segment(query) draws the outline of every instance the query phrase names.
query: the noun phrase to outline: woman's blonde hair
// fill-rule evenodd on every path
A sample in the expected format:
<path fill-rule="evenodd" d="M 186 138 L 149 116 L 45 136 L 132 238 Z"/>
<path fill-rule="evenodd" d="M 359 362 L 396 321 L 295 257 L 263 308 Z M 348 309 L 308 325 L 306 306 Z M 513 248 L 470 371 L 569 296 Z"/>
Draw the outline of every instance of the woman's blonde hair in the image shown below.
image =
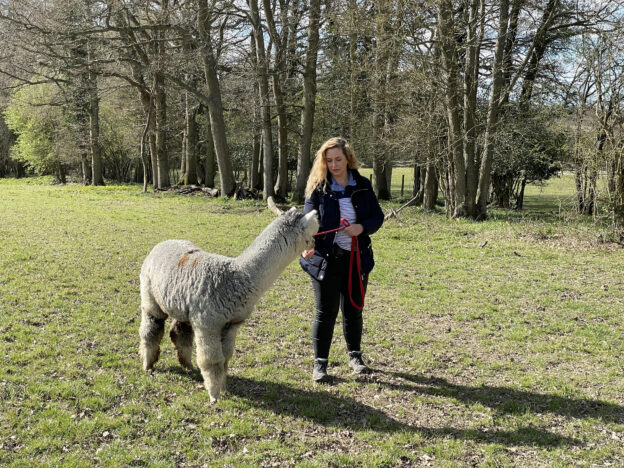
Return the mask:
<path fill-rule="evenodd" d="M 353 169 L 359 168 L 359 162 L 353 150 L 345 139 L 340 137 L 333 137 L 324 142 L 316 153 L 312 168 L 306 186 L 305 195 L 308 199 L 313 192 L 327 177 L 328 169 L 325 154 L 328 149 L 339 147 L 342 151 L 347 160 L 348 168 Z"/>

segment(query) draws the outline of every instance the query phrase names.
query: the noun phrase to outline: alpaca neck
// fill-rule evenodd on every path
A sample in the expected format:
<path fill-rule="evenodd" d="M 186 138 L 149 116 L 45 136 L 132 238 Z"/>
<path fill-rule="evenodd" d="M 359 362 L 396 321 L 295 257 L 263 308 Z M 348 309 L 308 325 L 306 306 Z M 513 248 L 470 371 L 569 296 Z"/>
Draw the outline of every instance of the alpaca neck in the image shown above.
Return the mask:
<path fill-rule="evenodd" d="M 239 255 L 236 260 L 240 268 L 257 280 L 256 286 L 258 293 L 258 297 L 268 290 L 281 273 L 294 258 L 295 254 L 291 253 L 291 249 L 282 243 L 277 243 L 275 239 L 269 239 L 264 231 L 249 247 Z"/>

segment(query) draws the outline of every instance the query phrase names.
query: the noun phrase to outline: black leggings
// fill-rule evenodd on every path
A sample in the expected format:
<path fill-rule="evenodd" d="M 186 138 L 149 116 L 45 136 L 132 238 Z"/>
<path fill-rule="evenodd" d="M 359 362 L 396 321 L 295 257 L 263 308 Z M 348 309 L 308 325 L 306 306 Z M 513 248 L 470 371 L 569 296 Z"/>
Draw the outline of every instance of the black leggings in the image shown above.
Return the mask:
<path fill-rule="evenodd" d="M 343 251 L 341 255 L 330 257 L 323 281 L 311 280 L 315 298 L 316 312 L 312 329 L 312 334 L 315 358 L 328 358 L 339 306 L 342 312 L 343 333 L 346 341 L 348 351 L 359 351 L 361 346 L 362 324 L 362 311 L 354 307 L 350 302 L 348 288 L 349 266 L 349 251 Z M 357 274 L 353 275 L 352 295 L 356 304 L 361 304 L 362 300 Z M 366 291 L 368 275 L 363 276 L 364 293 Z"/>

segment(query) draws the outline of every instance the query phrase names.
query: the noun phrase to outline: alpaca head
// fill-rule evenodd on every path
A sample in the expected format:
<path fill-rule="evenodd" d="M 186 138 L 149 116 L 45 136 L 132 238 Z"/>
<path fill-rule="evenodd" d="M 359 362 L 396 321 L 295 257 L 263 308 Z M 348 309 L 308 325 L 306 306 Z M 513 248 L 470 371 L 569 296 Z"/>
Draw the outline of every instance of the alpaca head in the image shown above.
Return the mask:
<path fill-rule="evenodd" d="M 281 216 L 278 219 L 284 231 L 291 231 L 291 233 L 297 235 L 292 237 L 294 240 L 295 251 L 299 253 L 304 250 L 314 247 L 314 236 L 318 231 L 319 225 L 317 211 L 313 210 L 306 214 L 298 211 L 293 207 Z"/>

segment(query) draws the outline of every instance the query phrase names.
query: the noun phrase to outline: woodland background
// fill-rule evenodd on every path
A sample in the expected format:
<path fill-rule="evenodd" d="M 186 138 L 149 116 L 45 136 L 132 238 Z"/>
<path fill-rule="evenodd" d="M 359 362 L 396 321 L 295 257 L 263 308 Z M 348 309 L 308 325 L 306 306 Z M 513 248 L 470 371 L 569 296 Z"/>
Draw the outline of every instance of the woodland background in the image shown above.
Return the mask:
<path fill-rule="evenodd" d="M 590 215 L 598 213 L 597 182 L 603 176 L 607 189 L 603 209 L 611 216 L 613 231 L 619 238 L 624 217 L 623 118 L 624 7 L 622 1 L 556 0 L 375 0 L 171 0 L 149 1 L 119 0 L 0 0 L 0 78 L 2 86 L 0 132 L 0 177 L 52 173 L 63 183 L 68 177 L 99 186 L 108 180 L 149 184 L 160 191 L 174 185 L 200 184 L 217 188 L 227 197 L 242 189 L 300 203 L 313 154 L 323 140 L 339 134 L 351 141 L 361 160 L 372 169 L 374 186 L 379 199 L 389 199 L 393 166 L 413 167 L 413 197 L 429 211 L 442 202 L 449 217 L 487 218 L 488 206 L 522 209 L 526 184 L 541 182 L 566 169 L 575 175 L 577 212 Z"/>

